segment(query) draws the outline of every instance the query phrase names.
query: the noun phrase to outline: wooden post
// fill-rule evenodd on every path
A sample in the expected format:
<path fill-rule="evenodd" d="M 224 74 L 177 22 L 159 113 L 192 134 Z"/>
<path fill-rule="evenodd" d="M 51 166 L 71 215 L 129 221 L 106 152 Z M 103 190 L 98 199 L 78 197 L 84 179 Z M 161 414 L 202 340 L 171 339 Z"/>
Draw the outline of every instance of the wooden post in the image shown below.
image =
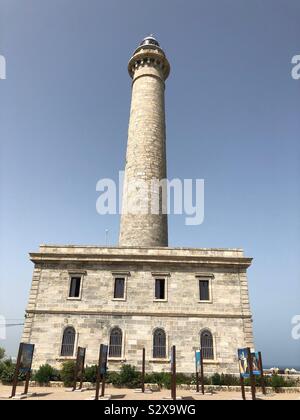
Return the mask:
<path fill-rule="evenodd" d="M 30 379 L 31 375 L 31 371 L 28 371 L 26 374 L 25 385 L 24 389 L 24 393 L 21 395 L 26 395 L 28 394 L 29 384 Z"/>
<path fill-rule="evenodd" d="M 202 348 L 200 352 L 201 368 L 201 388 L 203 396 L 205 394 L 204 381 L 204 368 L 203 359 Z"/>
<path fill-rule="evenodd" d="M 251 386 L 252 400 L 256 400 L 256 392 L 255 381 L 255 377 L 253 373 L 253 368 L 252 357 L 251 350 L 252 349 L 248 348 L 248 362 L 250 373 L 250 382 Z"/>
<path fill-rule="evenodd" d="M 246 396 L 245 389 L 244 378 L 241 373 L 240 378 L 241 387 L 242 397 L 245 402 L 246 400 Z"/>
<path fill-rule="evenodd" d="M 96 391 L 95 400 L 99 400 L 100 382 L 101 377 L 102 379 L 101 394 L 101 397 L 104 397 L 105 393 L 105 383 L 107 364 L 108 350 L 108 346 L 106 345 L 101 344 L 100 346 L 99 359 L 97 372 L 96 385 Z"/>
<path fill-rule="evenodd" d="M 201 351 L 197 350 L 195 352 L 195 364 L 196 380 L 196 392 L 199 393 L 199 371 L 198 360 L 197 355 L 201 353 L 199 352 Z"/>
<path fill-rule="evenodd" d="M 23 343 L 21 343 L 19 347 L 19 349 L 16 366 L 13 378 L 12 392 L 10 398 L 11 398 L 15 397 L 18 381 L 19 372 L 21 363 L 22 352 L 23 348 Z"/>
<path fill-rule="evenodd" d="M 79 390 L 82 390 L 83 385 L 83 381 L 84 371 L 82 368 L 80 375 L 80 377 Z"/>
<path fill-rule="evenodd" d="M 77 380 L 79 368 L 78 363 L 79 365 L 79 359 L 78 361 L 79 355 L 79 348 L 78 346 L 77 353 L 76 362 L 74 370 L 74 378 L 72 391 L 74 392 L 76 389 L 77 384 Z"/>
<path fill-rule="evenodd" d="M 259 367 L 261 374 L 261 383 L 263 395 L 267 395 L 266 388 L 264 373 L 263 367 L 262 354 L 261 352 L 258 353 L 259 357 Z"/>
<path fill-rule="evenodd" d="M 104 372 L 102 375 L 102 380 L 101 393 L 101 397 L 104 397 L 105 395 L 105 383 L 106 375 Z"/>
<path fill-rule="evenodd" d="M 145 391 L 145 348 L 143 348 L 142 353 L 142 393 L 146 392 Z"/>
<path fill-rule="evenodd" d="M 171 381 L 171 396 L 173 400 L 176 400 L 176 346 L 172 346 L 171 357 L 172 366 L 171 367 L 171 376 L 172 374 Z"/>
<path fill-rule="evenodd" d="M 80 380 L 79 389 L 81 390 L 83 386 L 83 381 L 84 373 L 84 369 L 82 369 L 81 372 L 80 376 Z"/>
<path fill-rule="evenodd" d="M 84 348 L 78 347 L 77 352 L 76 363 L 74 373 L 74 379 L 72 391 L 74 391 L 76 390 L 78 375 L 80 378 L 80 382 L 79 389 L 82 389 L 85 361 L 86 349 Z"/>
<path fill-rule="evenodd" d="M 96 387 L 95 400 L 99 400 L 100 383 L 101 373 L 100 371 L 101 369 L 102 356 L 103 350 L 103 346 L 101 343 L 100 347 L 99 358 L 97 371 L 96 382 Z"/>

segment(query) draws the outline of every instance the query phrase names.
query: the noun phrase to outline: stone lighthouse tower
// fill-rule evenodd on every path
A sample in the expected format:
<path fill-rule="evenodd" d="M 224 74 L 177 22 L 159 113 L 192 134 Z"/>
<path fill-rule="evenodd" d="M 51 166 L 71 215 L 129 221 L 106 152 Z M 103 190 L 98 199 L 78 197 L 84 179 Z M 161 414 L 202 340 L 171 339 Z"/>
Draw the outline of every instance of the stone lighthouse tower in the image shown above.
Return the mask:
<path fill-rule="evenodd" d="M 166 179 L 166 139 L 165 116 L 165 83 L 170 71 L 170 66 L 164 52 L 153 35 L 145 38 L 136 50 L 129 62 L 128 71 L 133 80 L 127 151 L 123 193 L 123 201 L 119 244 L 123 246 L 164 247 L 168 246 L 168 229 L 167 215 L 163 208 L 166 201 L 166 189 L 159 187 L 159 181 Z"/>
<path fill-rule="evenodd" d="M 108 362 L 110 371 L 119 371 L 125 363 L 140 368 L 142 352 L 145 348 L 146 372 L 161 372 L 170 370 L 170 354 L 172 345 L 176 345 L 177 371 L 190 374 L 195 370 L 195 349 L 201 348 L 207 376 L 217 373 L 239 373 L 236 355 L 238 348 L 253 347 L 252 316 L 249 303 L 247 270 L 253 259 L 245 256 L 241 248 L 181 248 L 168 246 L 168 234 L 167 215 L 164 208 L 167 192 L 162 181 L 166 179 L 166 141 L 164 93 L 166 80 L 170 71 L 169 62 L 154 36 L 144 39 L 129 61 L 129 73 L 132 79 L 132 97 L 129 126 L 119 246 L 94 246 L 42 244 L 37 252 L 30 252 L 30 258 L 34 265 L 33 276 L 22 342 L 35 344 L 34 370 L 47 363 L 59 369 L 65 361 L 75 360 L 78 346 L 86 348 L 86 363 L 93 366 L 98 362 L 100 344 L 108 344 Z M 199 148 L 192 152 L 197 153 L 202 149 L 199 141 Z"/>

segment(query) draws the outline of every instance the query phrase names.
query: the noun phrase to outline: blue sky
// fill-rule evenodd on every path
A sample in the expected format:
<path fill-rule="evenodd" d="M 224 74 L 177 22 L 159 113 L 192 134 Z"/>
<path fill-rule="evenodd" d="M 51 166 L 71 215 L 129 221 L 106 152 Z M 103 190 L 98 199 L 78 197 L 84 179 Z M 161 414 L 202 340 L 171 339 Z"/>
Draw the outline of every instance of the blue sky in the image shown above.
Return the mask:
<path fill-rule="evenodd" d="M 170 245 L 198 247 L 241 247 L 255 260 L 248 274 L 257 348 L 263 351 L 266 364 L 300 365 L 300 342 L 291 339 L 291 318 L 300 312 L 299 226 L 300 222 L 300 157 L 299 134 L 300 81 L 291 78 L 291 58 L 300 52 L 300 1 L 258 0 L 118 1 L 82 0 L 0 0 L 0 52 L 7 60 L 7 81 L 0 80 L 1 171 L 0 176 L 0 283 L 0 312 L 8 319 L 19 319 L 23 317 L 31 281 L 32 267 L 27 252 L 37 250 L 40 243 L 105 244 L 105 229 L 110 229 L 110 244 L 117 244 L 119 216 L 99 216 L 96 212 L 96 183 L 101 178 L 115 178 L 124 167 L 131 88 L 127 65 L 130 55 L 144 36 L 154 32 L 167 53 L 172 68 L 166 91 L 168 178 L 205 178 L 205 222 L 197 227 L 185 226 L 183 216 L 172 216 L 169 223 Z M 14 355 L 22 329 L 9 329 L 7 342 L 0 341 Z"/>

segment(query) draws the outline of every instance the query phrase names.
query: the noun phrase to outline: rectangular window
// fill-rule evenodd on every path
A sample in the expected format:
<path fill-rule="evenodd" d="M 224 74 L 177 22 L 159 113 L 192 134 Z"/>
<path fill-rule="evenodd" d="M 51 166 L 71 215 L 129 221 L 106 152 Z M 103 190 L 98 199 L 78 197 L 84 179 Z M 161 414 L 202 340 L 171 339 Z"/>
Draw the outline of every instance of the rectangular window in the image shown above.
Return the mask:
<path fill-rule="evenodd" d="M 210 284 L 209 280 L 201 280 L 199 281 L 200 297 L 200 301 L 210 301 Z"/>
<path fill-rule="evenodd" d="M 71 277 L 70 290 L 69 297 L 72 298 L 80 298 L 81 284 L 81 277 Z"/>
<path fill-rule="evenodd" d="M 160 300 L 165 300 L 166 296 L 165 295 L 165 279 L 156 279 L 155 282 L 155 299 Z"/>
<path fill-rule="evenodd" d="M 125 297 L 125 279 L 123 278 L 115 278 L 114 291 L 114 299 L 124 299 Z"/>

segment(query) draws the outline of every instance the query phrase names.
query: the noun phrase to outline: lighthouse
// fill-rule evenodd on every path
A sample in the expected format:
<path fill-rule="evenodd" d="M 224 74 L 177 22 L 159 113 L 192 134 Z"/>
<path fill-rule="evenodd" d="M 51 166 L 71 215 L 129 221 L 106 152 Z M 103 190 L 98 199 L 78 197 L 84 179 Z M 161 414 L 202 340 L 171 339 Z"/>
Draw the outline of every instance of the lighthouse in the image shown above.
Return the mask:
<path fill-rule="evenodd" d="M 152 35 L 143 39 L 139 47 L 135 51 L 129 62 L 128 67 L 129 74 L 132 79 L 132 90 L 125 173 L 123 191 L 123 203 L 121 219 L 119 246 L 165 247 L 168 246 L 168 226 L 167 215 L 164 209 L 167 191 L 162 188 L 154 188 L 167 178 L 165 103 L 165 84 L 170 72 L 170 64 L 158 42 Z M 157 206 L 152 205 L 156 200 Z"/>

